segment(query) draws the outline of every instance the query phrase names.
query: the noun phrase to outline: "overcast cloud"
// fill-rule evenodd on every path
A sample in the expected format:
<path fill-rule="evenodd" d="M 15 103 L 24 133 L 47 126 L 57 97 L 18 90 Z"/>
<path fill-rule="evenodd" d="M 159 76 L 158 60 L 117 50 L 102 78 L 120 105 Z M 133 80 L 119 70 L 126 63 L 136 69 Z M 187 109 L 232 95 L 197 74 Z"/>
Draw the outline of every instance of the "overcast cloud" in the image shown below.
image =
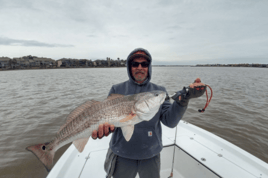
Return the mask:
<path fill-rule="evenodd" d="M 11 46 L 30 46 L 35 47 L 33 46 L 38 47 L 75 47 L 72 45 L 66 45 L 56 44 L 52 44 L 44 43 L 32 40 L 22 40 L 6 38 L 1 38 L 0 36 L 0 45 Z"/>
<path fill-rule="evenodd" d="M 30 55 L 49 57 L 55 59 L 66 57 L 70 58 L 103 59 L 107 57 L 125 59 L 134 48 L 141 47 L 148 49 L 152 55 L 154 64 L 191 64 L 220 63 L 224 64 L 233 63 L 268 63 L 268 1 L 244 0 L 206 0 L 198 1 L 188 0 L 160 1 L 114 1 L 80 0 L 57 1 L 41 0 L 0 0 L 0 56 L 16 57 Z"/>

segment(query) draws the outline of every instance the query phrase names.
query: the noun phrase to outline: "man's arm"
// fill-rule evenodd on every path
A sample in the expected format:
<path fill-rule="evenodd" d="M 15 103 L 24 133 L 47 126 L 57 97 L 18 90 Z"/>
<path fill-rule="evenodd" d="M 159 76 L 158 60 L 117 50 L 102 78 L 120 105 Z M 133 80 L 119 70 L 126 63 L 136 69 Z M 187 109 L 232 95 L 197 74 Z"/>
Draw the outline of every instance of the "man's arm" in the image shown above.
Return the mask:
<path fill-rule="evenodd" d="M 190 99 L 192 98 L 196 98 L 202 96 L 206 90 L 206 85 L 202 83 L 201 82 L 200 78 L 198 78 L 193 82 L 195 83 L 190 84 L 188 92 L 184 86 L 183 90 L 176 92 L 174 96 L 171 98 L 175 101 L 172 105 L 169 101 L 165 101 L 163 105 L 162 106 L 161 114 L 161 118 L 160 118 L 163 124 L 171 128 L 176 127 L 180 120 L 183 116 L 187 108 Z"/>
<path fill-rule="evenodd" d="M 179 122 L 183 116 L 187 108 L 187 106 L 182 107 L 184 106 L 179 105 L 179 103 L 175 101 L 171 105 L 170 101 L 166 100 L 163 104 L 161 109 L 161 113 L 160 118 L 161 122 L 168 127 L 172 128 L 176 127 L 176 126 Z"/>

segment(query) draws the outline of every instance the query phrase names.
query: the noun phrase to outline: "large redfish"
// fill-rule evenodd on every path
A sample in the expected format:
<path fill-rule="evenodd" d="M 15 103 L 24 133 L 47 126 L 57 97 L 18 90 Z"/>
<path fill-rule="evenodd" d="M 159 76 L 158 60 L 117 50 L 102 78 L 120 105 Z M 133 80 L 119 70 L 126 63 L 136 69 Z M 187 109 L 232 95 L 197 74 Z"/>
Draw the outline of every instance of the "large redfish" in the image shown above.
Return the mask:
<path fill-rule="evenodd" d="M 101 102 L 93 100 L 86 102 L 78 107 L 67 116 L 66 123 L 62 126 L 60 128 L 55 137 L 52 141 L 27 147 L 26 149 L 34 153 L 37 157 L 44 165 L 49 172 L 53 165 L 53 160 L 55 152 L 61 147 L 72 141 L 79 152 L 82 152 L 89 138 L 92 134 L 93 130 L 98 130 L 98 126 L 107 122 L 114 125 L 116 127 L 121 127 L 123 135 L 128 142 L 131 138 L 134 130 L 134 125 L 143 121 L 148 121 L 153 118 L 158 111 L 161 105 L 165 101 L 166 93 L 163 91 L 152 91 L 126 96 L 117 94 L 113 94 L 105 100 Z"/>

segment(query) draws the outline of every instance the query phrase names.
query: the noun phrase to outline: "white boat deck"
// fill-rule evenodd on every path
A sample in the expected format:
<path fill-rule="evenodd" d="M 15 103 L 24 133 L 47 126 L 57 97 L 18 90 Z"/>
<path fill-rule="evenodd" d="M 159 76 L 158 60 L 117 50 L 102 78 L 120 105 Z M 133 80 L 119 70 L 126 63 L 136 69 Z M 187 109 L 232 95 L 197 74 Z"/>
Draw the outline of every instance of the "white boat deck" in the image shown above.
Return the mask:
<path fill-rule="evenodd" d="M 174 178 L 215 178 L 219 177 L 228 178 L 268 178 L 268 164 L 230 143 L 204 130 L 182 120 L 178 125 L 176 144 L 174 144 L 175 136 L 175 129 L 171 129 L 163 126 L 163 135 L 162 137 L 164 148 L 161 154 L 161 177 L 166 178 L 170 175 L 172 164 L 174 146 L 175 148 Z M 83 152 L 80 154 L 72 144 L 59 160 L 48 175 L 48 178 L 63 178 L 68 177 L 73 178 L 77 177 L 84 178 L 88 177 L 97 178 L 104 178 L 106 174 L 104 171 L 104 162 L 106 155 L 110 138 L 111 136 L 98 140 L 94 140 L 90 139 Z"/>

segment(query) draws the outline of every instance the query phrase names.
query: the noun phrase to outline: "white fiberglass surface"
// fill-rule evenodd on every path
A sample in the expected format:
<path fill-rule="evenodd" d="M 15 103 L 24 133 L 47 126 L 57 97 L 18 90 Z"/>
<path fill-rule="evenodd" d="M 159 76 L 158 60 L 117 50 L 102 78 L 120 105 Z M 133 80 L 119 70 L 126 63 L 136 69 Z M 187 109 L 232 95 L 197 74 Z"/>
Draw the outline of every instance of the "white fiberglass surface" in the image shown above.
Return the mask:
<path fill-rule="evenodd" d="M 202 129 L 193 125 L 183 121 L 179 125 L 177 135 L 176 144 L 182 149 L 207 167 L 215 172 L 222 177 L 240 178 L 251 178 L 255 177 L 262 178 L 268 178 L 268 164 L 259 159 L 254 156 L 221 138 Z"/>
<path fill-rule="evenodd" d="M 198 162 L 190 156 L 182 151 L 176 146 L 175 149 L 175 159 L 173 175 L 174 178 L 192 178 L 196 177 L 201 178 L 201 177 L 208 178 L 219 178 L 216 175 L 204 166 Z M 103 169 L 103 164 L 106 156 L 107 150 L 101 150 L 99 151 L 94 151 L 90 153 L 81 173 L 79 176 L 80 178 L 97 177 L 105 177 L 105 173 Z M 164 148 L 162 152 L 161 153 L 161 171 L 160 173 L 162 178 L 170 176 L 172 164 L 173 156 L 174 146 L 170 146 L 165 148 Z M 139 175 L 137 175 L 136 178 L 139 178 Z"/>
<path fill-rule="evenodd" d="M 161 155 L 161 178 L 166 178 L 171 175 L 170 174 L 172 169 L 173 156 L 174 156 L 174 160 L 173 175 L 174 178 L 218 178 L 220 177 L 199 162 L 186 153 L 177 146 L 172 146 L 166 147 L 162 150 Z M 175 155 L 174 153 L 175 150 Z"/>
<path fill-rule="evenodd" d="M 94 139 L 90 138 L 82 153 L 78 152 L 73 144 L 69 147 L 66 151 L 54 166 L 53 168 L 47 177 L 48 178 L 72 178 L 81 177 L 81 175 L 85 169 L 86 165 L 91 162 L 95 163 L 93 167 L 93 168 L 98 169 L 101 176 L 104 172 L 103 166 L 104 162 L 104 159 L 99 158 L 99 159 L 94 160 L 92 155 L 96 155 L 95 152 L 102 151 L 106 152 L 102 154 L 106 155 L 106 154 L 111 136 L 110 134 L 109 136 L 102 139 L 92 140 Z M 97 177 L 99 177 L 98 174 Z"/>
<path fill-rule="evenodd" d="M 175 152 L 175 157 L 173 177 L 180 178 L 215 178 L 219 176 L 227 178 L 268 178 L 268 164 L 265 163 L 246 152 L 226 141 L 204 130 L 183 121 L 178 125 Z M 47 178 L 62 177 L 72 178 L 77 177 L 105 177 L 104 167 L 104 163 L 111 136 L 98 140 L 94 140 L 90 139 L 83 152 L 79 153 L 73 145 L 67 150 L 54 167 Z M 170 129 L 164 126 L 162 140 L 165 147 L 161 153 L 161 177 L 166 178 L 170 175 L 172 164 L 175 135 L 175 129 Z"/>

